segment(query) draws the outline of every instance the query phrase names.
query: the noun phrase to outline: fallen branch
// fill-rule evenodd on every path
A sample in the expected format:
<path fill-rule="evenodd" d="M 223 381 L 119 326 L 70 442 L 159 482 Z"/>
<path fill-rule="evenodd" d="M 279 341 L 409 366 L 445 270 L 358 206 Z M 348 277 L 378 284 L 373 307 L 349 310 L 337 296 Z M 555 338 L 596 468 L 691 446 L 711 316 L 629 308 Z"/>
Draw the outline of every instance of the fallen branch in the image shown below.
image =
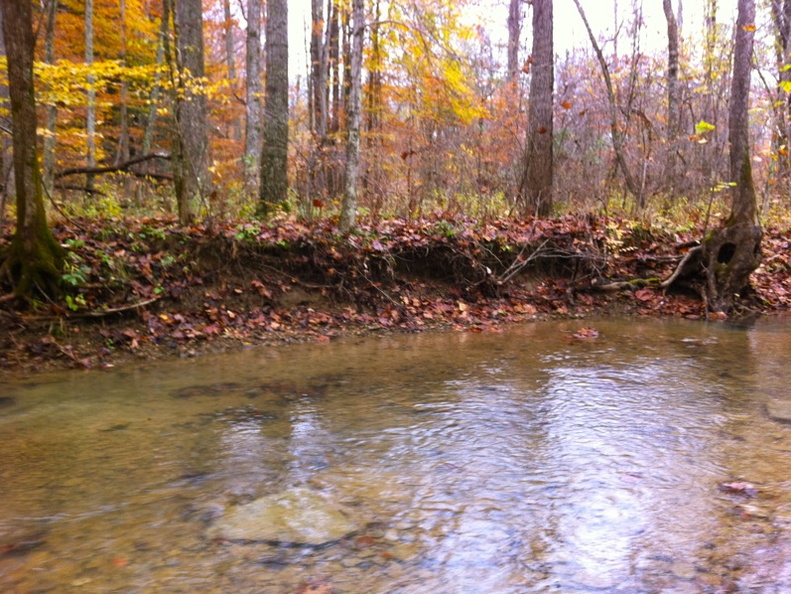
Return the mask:
<path fill-rule="evenodd" d="M 653 277 L 645 279 L 641 278 L 632 279 L 625 281 L 618 281 L 602 284 L 592 284 L 589 288 L 589 290 L 605 292 L 615 292 L 623 290 L 628 290 L 632 291 L 643 288 L 650 287 L 662 287 L 661 279 Z"/>
<path fill-rule="evenodd" d="M 170 155 L 163 153 L 151 153 L 133 158 L 113 166 L 89 167 L 85 167 L 68 169 L 55 173 L 54 176 L 56 179 L 68 176 L 80 174 L 96 175 L 128 170 L 131 166 L 139 163 L 158 158 L 168 160 L 170 159 Z"/>
<path fill-rule="evenodd" d="M 61 184 L 56 184 L 53 188 L 60 190 L 73 190 L 82 192 L 93 195 L 97 195 L 105 197 L 108 196 L 104 192 L 84 186 L 77 185 Z"/>

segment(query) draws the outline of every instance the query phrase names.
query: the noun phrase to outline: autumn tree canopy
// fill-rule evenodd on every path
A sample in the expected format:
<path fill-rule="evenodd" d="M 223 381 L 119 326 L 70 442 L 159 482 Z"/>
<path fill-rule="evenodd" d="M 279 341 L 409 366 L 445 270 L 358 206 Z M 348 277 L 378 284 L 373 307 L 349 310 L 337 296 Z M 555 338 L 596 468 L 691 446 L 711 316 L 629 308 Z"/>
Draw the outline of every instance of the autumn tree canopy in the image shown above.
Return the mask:
<path fill-rule="evenodd" d="M 556 46 L 536 45 L 530 26 L 543 3 L 458 0 L 367 1 L 363 2 L 359 169 L 356 205 L 360 212 L 414 216 L 441 211 L 482 216 L 517 212 L 523 181 L 548 170 L 528 158 L 530 114 L 554 124 L 547 137 L 552 151 L 551 204 L 541 215 L 613 206 L 644 209 L 706 202 L 728 182 L 728 113 L 735 12 L 722 3 L 708 2 L 695 11 L 676 2 L 623 4 L 605 19 L 597 13 L 587 33 L 579 14 L 566 12 L 554 25 Z M 106 214 L 168 212 L 197 217 L 249 214 L 259 208 L 260 155 L 286 155 L 285 174 L 270 214 L 286 211 L 306 217 L 339 215 L 345 185 L 353 85 L 355 28 L 352 1 L 328 0 L 289 4 L 289 15 L 267 34 L 267 15 L 279 2 L 204 0 L 196 12 L 189 3 L 168 0 L 31 1 L 36 40 L 35 89 L 45 186 L 65 213 Z M 767 188 L 760 205 L 764 210 L 782 202 L 790 176 L 787 113 L 777 107 L 789 94 L 787 2 L 757 6 L 754 56 L 761 75 L 753 78 L 750 132 L 756 188 Z M 287 104 L 287 144 L 262 137 L 281 116 L 265 114 L 278 80 L 278 105 Z M 267 71 L 264 44 L 281 47 L 290 41 L 287 78 Z M 528 93 L 541 80 L 550 81 L 551 99 L 542 109 Z M 10 144 L 3 144 L 4 197 L 12 194 Z M 539 79 L 545 60 L 535 48 L 549 47 L 554 59 L 553 78 Z M 276 38 L 299 29 L 294 19 L 302 19 L 302 39 Z M 3 197 L 1 215 L 9 217 L 12 203 Z M 189 199 L 176 200 L 187 181 Z M 617 4 L 603 3 L 605 14 Z"/>

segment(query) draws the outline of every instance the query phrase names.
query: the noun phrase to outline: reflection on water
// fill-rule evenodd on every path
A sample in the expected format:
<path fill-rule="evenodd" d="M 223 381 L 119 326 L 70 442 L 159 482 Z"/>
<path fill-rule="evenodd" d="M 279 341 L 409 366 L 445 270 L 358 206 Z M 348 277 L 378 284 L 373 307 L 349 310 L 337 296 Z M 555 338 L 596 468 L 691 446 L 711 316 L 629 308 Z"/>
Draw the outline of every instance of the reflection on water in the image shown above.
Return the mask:
<path fill-rule="evenodd" d="M 0 587 L 1 591 L 246 592 L 440 592 L 791 592 L 791 426 L 768 418 L 766 404 L 789 398 L 791 322 L 763 320 L 751 328 L 631 319 L 599 321 L 600 338 L 572 341 L 573 321 L 515 327 L 502 334 L 454 334 L 383 338 L 264 350 L 99 373 L 66 373 L 28 383 L 0 384 Z M 270 495 L 304 493 L 306 488 L 357 518 L 359 530 L 315 547 L 264 535 L 231 541 L 212 532 L 239 507 Z"/>

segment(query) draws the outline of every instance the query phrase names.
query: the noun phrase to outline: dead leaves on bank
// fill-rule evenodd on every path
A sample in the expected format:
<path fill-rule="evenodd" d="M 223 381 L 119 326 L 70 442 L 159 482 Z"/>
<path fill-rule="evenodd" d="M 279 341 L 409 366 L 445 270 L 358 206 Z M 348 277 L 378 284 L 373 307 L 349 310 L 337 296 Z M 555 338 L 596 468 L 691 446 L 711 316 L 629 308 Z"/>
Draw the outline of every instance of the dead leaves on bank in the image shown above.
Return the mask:
<path fill-rule="evenodd" d="M 544 316 L 584 315 L 613 305 L 641 314 L 703 318 L 705 306 L 693 295 L 669 294 L 654 286 L 606 292 L 595 290 L 598 281 L 669 276 L 679 255 L 675 249 L 696 234 L 683 237 L 623 221 L 590 216 L 569 216 L 551 220 L 509 219 L 480 222 L 461 217 L 450 219 L 439 216 L 417 220 L 363 221 L 355 233 L 340 234 L 333 219 L 309 221 L 280 220 L 269 223 L 230 221 L 183 227 L 166 220 L 80 220 L 78 225 L 61 224 L 53 229 L 60 244 L 68 246 L 73 285 L 62 303 L 41 303 L 36 310 L 12 310 L 12 301 L 0 302 L 0 314 L 17 321 L 0 336 L 0 364 L 13 365 L 14 353 L 29 346 L 31 357 L 57 357 L 85 367 L 86 356 L 68 343 L 77 331 L 97 337 L 91 358 L 119 349 L 137 353 L 151 346 L 181 346 L 230 338 L 248 343 L 266 339 L 327 341 L 340 334 L 383 330 L 413 332 L 436 326 L 474 332 L 498 332 L 507 323 Z M 765 236 L 766 259 L 753 278 L 761 302 L 774 309 L 791 308 L 791 266 L 788 261 L 789 243 L 784 234 L 769 229 Z M 55 323 L 65 327 L 64 337 L 44 345 L 40 336 Z M 592 340 L 594 334 L 583 329 L 574 334 L 574 340 Z M 0 249 L 10 241 L 9 229 L 0 238 Z M 25 331 L 38 335 L 23 344 Z M 0 286 L 0 294 L 11 288 Z"/>

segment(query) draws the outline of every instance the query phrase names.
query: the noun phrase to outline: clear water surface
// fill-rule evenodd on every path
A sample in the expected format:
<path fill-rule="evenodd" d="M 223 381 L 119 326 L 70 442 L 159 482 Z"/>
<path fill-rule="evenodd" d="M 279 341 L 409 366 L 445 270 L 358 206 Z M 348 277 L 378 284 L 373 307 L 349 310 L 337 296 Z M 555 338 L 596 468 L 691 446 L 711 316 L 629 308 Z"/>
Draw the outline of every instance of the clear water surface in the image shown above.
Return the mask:
<path fill-rule="evenodd" d="M 498 334 L 457 333 L 342 340 L 328 344 L 259 349 L 226 355 L 89 372 L 72 372 L 13 382 L 0 376 L 0 592 L 285 592 L 388 593 L 659 592 L 791 592 L 791 425 L 773 419 L 767 411 L 791 398 L 791 320 L 763 319 L 750 326 L 630 319 L 592 321 L 601 336 L 587 341 L 569 338 L 581 324 L 569 321 L 517 326 Z M 304 488 L 355 512 L 359 530 L 321 546 L 216 538 L 211 528 L 228 514 L 258 498 Z"/>

